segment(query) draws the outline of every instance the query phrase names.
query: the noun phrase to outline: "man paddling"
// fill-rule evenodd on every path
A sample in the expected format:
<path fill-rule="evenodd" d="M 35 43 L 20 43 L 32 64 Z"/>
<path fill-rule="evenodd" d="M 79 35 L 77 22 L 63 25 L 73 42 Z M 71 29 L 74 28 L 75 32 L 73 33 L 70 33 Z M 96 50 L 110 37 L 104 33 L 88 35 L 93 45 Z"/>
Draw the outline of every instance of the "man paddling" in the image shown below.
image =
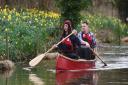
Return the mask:
<path fill-rule="evenodd" d="M 89 60 L 94 59 L 95 59 L 95 57 L 91 49 L 93 49 L 93 52 L 95 47 L 96 47 L 96 40 L 94 35 L 91 31 L 90 33 L 89 27 L 87 22 L 83 22 L 81 25 L 81 32 L 78 33 L 78 37 L 81 43 L 81 47 L 78 51 L 78 56 L 79 54 L 81 58 Z"/>

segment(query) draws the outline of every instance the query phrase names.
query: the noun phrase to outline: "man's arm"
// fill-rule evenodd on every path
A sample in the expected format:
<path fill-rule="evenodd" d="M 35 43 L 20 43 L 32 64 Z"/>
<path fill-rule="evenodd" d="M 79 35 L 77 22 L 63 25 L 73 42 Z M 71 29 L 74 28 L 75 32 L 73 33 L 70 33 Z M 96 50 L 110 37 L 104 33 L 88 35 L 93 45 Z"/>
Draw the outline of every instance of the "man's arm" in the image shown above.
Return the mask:
<path fill-rule="evenodd" d="M 88 46 L 86 47 L 90 47 L 89 43 L 85 41 L 82 39 L 82 34 L 80 33 L 82 32 L 78 33 L 78 37 L 81 43 L 82 44 Z"/>

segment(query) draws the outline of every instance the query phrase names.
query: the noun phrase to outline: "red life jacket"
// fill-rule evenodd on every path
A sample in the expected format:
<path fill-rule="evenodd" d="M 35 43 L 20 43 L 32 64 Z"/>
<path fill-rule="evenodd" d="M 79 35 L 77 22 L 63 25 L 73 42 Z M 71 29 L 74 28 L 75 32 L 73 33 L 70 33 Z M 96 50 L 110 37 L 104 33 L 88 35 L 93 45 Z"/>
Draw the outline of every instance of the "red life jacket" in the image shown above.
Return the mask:
<path fill-rule="evenodd" d="M 92 37 L 90 33 L 84 34 L 83 32 L 82 35 L 82 39 L 87 42 L 91 45 L 92 43 Z"/>
<path fill-rule="evenodd" d="M 73 49 L 73 45 L 70 39 L 71 38 L 69 38 L 65 39 L 62 43 L 64 43 L 69 49 L 70 50 L 72 51 Z"/>

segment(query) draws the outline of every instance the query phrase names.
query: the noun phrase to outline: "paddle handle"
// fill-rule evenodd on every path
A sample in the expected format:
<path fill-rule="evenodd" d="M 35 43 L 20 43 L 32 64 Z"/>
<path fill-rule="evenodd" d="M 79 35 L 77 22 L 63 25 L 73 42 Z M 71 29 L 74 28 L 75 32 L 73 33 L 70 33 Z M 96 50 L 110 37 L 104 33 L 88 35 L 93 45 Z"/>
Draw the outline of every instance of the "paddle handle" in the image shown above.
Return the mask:
<path fill-rule="evenodd" d="M 60 41 L 61 42 L 59 42 L 55 45 L 59 45 L 61 43 L 70 36 L 75 32 L 71 31 L 73 32 L 71 33 Z"/>
<path fill-rule="evenodd" d="M 73 34 L 74 34 L 75 30 L 73 30 L 72 33 L 71 33 L 60 41 L 56 44 L 56 46 L 63 42 L 63 41 Z M 48 51 L 43 54 L 45 55 L 50 52 L 50 51 L 54 49 L 54 47 L 51 47 Z"/>

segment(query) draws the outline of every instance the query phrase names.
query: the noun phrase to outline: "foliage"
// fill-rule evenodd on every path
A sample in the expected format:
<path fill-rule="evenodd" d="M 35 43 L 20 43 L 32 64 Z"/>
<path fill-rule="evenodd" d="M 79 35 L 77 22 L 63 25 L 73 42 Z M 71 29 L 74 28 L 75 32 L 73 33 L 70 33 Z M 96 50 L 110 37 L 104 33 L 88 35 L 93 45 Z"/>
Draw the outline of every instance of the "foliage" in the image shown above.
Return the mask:
<path fill-rule="evenodd" d="M 117 8 L 118 9 L 120 18 L 124 21 L 122 22 L 128 23 L 128 21 L 126 19 L 128 16 L 127 17 L 128 13 L 128 0 L 111 0 L 113 5 L 115 5 Z"/>
<path fill-rule="evenodd" d="M 53 36 L 55 37 L 56 34 L 55 35 L 49 36 L 52 35 L 50 34 L 55 32 L 55 30 L 52 29 L 56 29 L 56 31 L 57 34 L 58 29 L 56 28 L 54 28 L 58 26 L 58 23 L 59 25 L 58 19 L 60 15 L 56 13 L 52 12 L 49 12 L 39 11 L 35 9 L 23 9 L 18 12 L 14 7 L 14 9 L 10 9 L 7 7 L 3 9 L 0 8 L 0 56 L 7 56 L 7 53 L 5 48 L 6 46 L 6 37 L 8 37 L 8 41 L 9 47 L 8 46 L 10 57 L 13 59 L 23 59 L 28 57 L 29 56 L 34 56 L 39 53 L 46 50 L 46 47 L 49 43 L 46 42 L 53 39 Z M 50 31 L 50 30 L 53 30 L 54 31 Z M 48 32 L 47 28 L 49 30 Z"/>
<path fill-rule="evenodd" d="M 6 48 L 7 42 L 5 41 L 8 41 L 8 45 L 9 55 L 12 60 L 20 60 L 29 59 L 36 56 L 37 54 L 45 52 L 47 49 L 51 47 L 51 45 L 57 41 L 59 41 L 58 38 L 59 38 L 60 30 L 58 29 L 60 17 L 60 15 L 56 13 L 52 12 L 47 12 L 41 11 L 34 9 L 22 9 L 18 11 L 15 9 L 10 9 L 6 7 L 7 8 L 1 9 L 0 7 L 0 56 L 4 56 L 3 57 L 7 56 L 7 52 Z M 84 13 L 82 16 L 82 20 L 87 20 L 89 23 L 90 27 L 93 32 L 103 29 L 111 29 L 117 36 L 117 38 L 121 38 L 123 36 L 127 36 L 128 34 L 128 26 L 125 25 L 127 24 L 123 24 L 119 19 L 112 17 L 108 17 L 96 14 L 93 15 L 88 13 Z M 80 30 L 80 27 L 79 28 L 78 30 Z M 78 25 L 80 26 L 80 24 Z"/>
<path fill-rule="evenodd" d="M 66 19 L 70 19 L 73 23 L 73 28 L 76 28 L 79 23 L 81 19 L 80 11 L 84 9 L 85 8 L 86 8 L 91 4 L 91 0 L 56 0 L 58 3 L 59 9 L 60 7 L 61 15 L 61 21 L 64 21 Z"/>
<path fill-rule="evenodd" d="M 86 13 L 83 17 L 82 19 L 84 20 L 82 21 L 87 20 L 87 22 L 88 22 L 91 29 L 91 30 L 95 32 L 100 30 L 103 29 L 109 29 L 113 31 L 113 32 L 119 40 L 117 41 L 120 41 L 120 38 L 124 36 L 128 36 L 128 28 L 127 30 L 128 26 L 127 25 L 121 22 L 121 20 L 114 17 L 103 16 L 99 14 L 92 14 Z"/>

